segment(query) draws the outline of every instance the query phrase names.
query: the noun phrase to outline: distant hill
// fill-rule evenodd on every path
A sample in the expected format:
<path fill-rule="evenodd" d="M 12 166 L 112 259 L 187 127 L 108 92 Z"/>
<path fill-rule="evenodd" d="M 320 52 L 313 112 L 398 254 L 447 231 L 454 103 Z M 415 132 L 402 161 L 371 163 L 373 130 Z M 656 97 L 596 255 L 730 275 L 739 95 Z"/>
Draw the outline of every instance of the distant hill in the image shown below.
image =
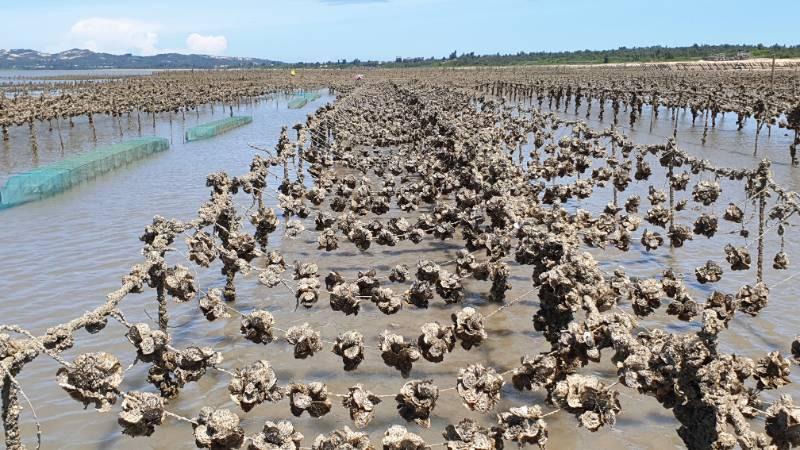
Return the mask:
<path fill-rule="evenodd" d="M 0 69 L 55 69 L 59 70 L 72 69 L 161 69 L 196 68 L 200 69 L 225 68 L 278 67 L 285 63 L 265 59 L 251 58 L 170 53 L 147 56 L 138 56 L 130 54 L 118 55 L 106 53 L 98 53 L 87 50 L 74 49 L 52 54 L 40 52 L 28 49 L 14 49 L 6 50 L 0 49 Z"/>

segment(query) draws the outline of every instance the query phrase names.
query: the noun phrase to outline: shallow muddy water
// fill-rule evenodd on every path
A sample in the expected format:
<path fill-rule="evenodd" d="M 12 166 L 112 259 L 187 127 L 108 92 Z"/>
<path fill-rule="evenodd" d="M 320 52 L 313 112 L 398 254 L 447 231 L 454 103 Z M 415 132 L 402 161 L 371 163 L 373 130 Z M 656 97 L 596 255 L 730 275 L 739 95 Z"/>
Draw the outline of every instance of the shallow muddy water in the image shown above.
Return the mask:
<path fill-rule="evenodd" d="M 100 304 L 132 265 L 141 261 L 139 235 L 155 214 L 190 220 L 209 193 L 203 181 L 208 173 L 223 170 L 235 176 L 246 172 L 254 151 L 248 143 L 273 148 L 282 125 L 292 125 L 332 98 L 327 95 L 299 110 L 287 110 L 285 97 L 234 108 L 234 113 L 254 115 L 254 123 L 208 140 L 183 144 L 183 128 L 212 120 L 210 108 L 169 121 L 165 115 L 158 118 L 154 132 L 150 116 L 142 116 L 143 135 L 173 136 L 171 149 L 84 184 L 58 196 L 0 212 L 0 323 L 17 323 L 38 334 L 50 326 L 67 321 Z M 307 322 L 329 341 L 345 330 L 361 330 L 367 342 L 366 358 L 356 371 L 344 372 L 329 343 L 323 351 L 306 360 L 294 360 L 291 346 L 279 339 L 266 346 L 251 344 L 240 337 L 238 317 L 207 323 L 193 302 L 169 305 L 174 346 L 211 345 L 226 357 L 221 366 L 229 370 L 263 359 L 271 361 L 280 383 L 324 381 L 332 393 L 342 393 L 358 382 L 377 394 L 395 394 L 405 381 L 396 370 L 384 365 L 375 347 L 384 328 L 414 339 L 425 321 L 449 322 L 455 308 L 434 300 L 426 311 L 408 307 L 393 316 L 384 316 L 368 303 L 356 317 L 331 312 L 326 293 L 312 309 L 295 311 L 295 297 L 281 286 L 268 290 L 253 275 L 237 277 L 237 309 L 246 312 L 259 307 L 273 312 L 279 329 Z M 114 412 L 102 413 L 83 409 L 54 382 L 58 364 L 44 356 L 25 367 L 19 379 L 41 417 L 45 448 L 91 449 L 194 448 L 191 426 L 168 420 L 150 439 L 122 436 Z M 606 271 L 622 265 L 630 276 L 654 276 L 669 266 L 685 274 L 693 295 L 700 300 L 714 289 L 732 293 L 744 283 L 754 283 L 756 269 L 732 273 L 724 262 L 723 245 L 729 242 L 740 246 L 739 226 L 720 220 L 720 231 L 713 239 L 697 236 L 682 249 L 663 248 L 647 253 L 638 242 L 646 222 L 634 234 L 631 252 L 591 249 Z M 565 412 L 548 417 L 550 436 L 547 448 L 683 448 L 673 415 L 652 399 L 619 385 L 623 411 L 615 428 L 592 433 L 578 427 L 575 418 Z M 533 330 L 531 318 L 538 305 L 535 294 L 487 319 L 488 341 L 468 352 L 458 347 L 440 365 L 421 360 L 415 364 L 409 379 L 433 379 L 441 389 L 454 387 L 458 369 L 479 361 L 502 372 L 518 365 L 520 356 L 548 348 L 543 336 Z M 384 274 L 395 264 L 415 265 L 419 259 L 450 260 L 460 247 L 459 240 L 440 242 L 429 236 L 417 247 L 405 241 L 393 248 L 374 246 L 364 253 L 344 241 L 336 252 L 318 254 L 315 234 L 305 233 L 297 240 L 282 239 L 280 226 L 269 243 L 291 261 L 316 261 L 321 275 L 336 269 L 348 279 L 371 267 Z M 733 115 L 720 120 L 703 147 L 699 142 L 702 124 L 691 129 L 690 117 L 680 117 L 679 145 L 722 166 L 753 167 L 763 155 L 774 159 L 775 180 L 789 189 L 800 190 L 800 170 L 788 166 L 789 137 L 775 127 L 771 139 L 762 133 L 758 157 L 752 157 L 753 125 L 737 133 Z M 259 431 L 265 420 L 291 419 L 310 445 L 316 435 L 345 425 L 354 426 L 336 398 L 331 413 L 319 419 L 291 417 L 287 401 L 262 404 L 244 416 L 227 396 L 228 374 L 211 372 L 197 383 L 190 383 L 168 407 L 169 411 L 194 417 L 203 405 L 227 407 L 241 414 L 247 434 Z M 755 358 L 775 349 L 787 353 L 800 324 L 795 303 L 800 290 L 794 280 L 773 288 L 768 306 L 757 319 L 738 315 L 722 334 L 723 350 Z M 84 118 L 61 128 L 66 150 L 61 151 L 57 132 L 41 124 L 37 130 L 38 153 L 31 152 L 27 128 L 13 129 L 11 144 L 0 143 L 0 182 L 12 174 L 92 148 L 92 133 Z M 453 390 L 441 393 L 428 430 L 407 423 L 397 414 L 393 398 L 385 398 L 368 429 L 375 446 L 391 424 L 403 424 L 430 443 L 442 442 L 441 431 L 466 416 L 490 425 L 496 416 L 467 411 Z M 112 322 L 98 335 L 77 332 L 75 347 L 63 355 L 69 361 L 78 353 L 103 350 L 116 354 L 127 367 L 135 354 L 121 326 Z M 150 322 L 157 315 L 154 291 L 127 297 L 121 308 L 131 322 Z M 644 119 L 629 134 L 638 143 L 662 142 L 672 132 L 671 122 L 665 111 L 649 132 L 649 111 L 645 108 Z M 728 201 L 742 201 L 741 185 L 722 181 L 723 193 L 716 206 L 702 207 L 692 202 L 676 222 L 685 224 L 700 211 L 714 211 L 720 218 Z M 543 393 L 515 391 L 507 375 L 502 399 L 495 412 L 524 404 L 543 404 Z M 485 314 L 499 307 L 486 299 L 489 283 L 467 280 L 465 306 L 475 306 Z M 697 284 L 692 271 L 710 258 L 720 262 L 725 271 L 722 281 L 711 286 Z M 635 193 L 642 197 L 641 215 L 647 208 L 647 187 L 667 188 L 659 169 L 654 163 L 651 181 L 633 182 L 620 201 Z M 663 308 L 640 325 L 666 327 L 671 333 L 696 330 L 698 322 L 684 323 L 666 315 Z M 780 242 L 768 234 L 766 282 L 771 287 L 798 270 L 773 271 L 770 264 Z M 123 390 L 152 390 L 146 382 L 147 364 L 138 364 L 126 373 Z M 513 265 L 511 300 L 531 289 L 530 268 Z M 119 122 L 102 117 L 97 122 L 98 142 L 104 144 L 120 141 Z M 224 286 L 225 278 L 216 267 L 196 273 L 202 290 Z M 568 205 L 598 212 L 612 197 L 610 185 L 601 194 Z M 582 369 L 613 382 L 615 373 L 606 353 L 603 362 Z M 136 116 L 121 118 L 123 138 L 139 136 Z M 794 262 L 800 260 L 800 244 L 788 231 L 787 252 Z M 32 444 L 35 432 L 28 408 L 23 412 L 24 434 Z M 756 235 L 751 204 L 745 209 L 752 240 Z M 597 105 L 588 124 L 596 128 L 610 124 L 610 109 L 603 124 L 596 120 Z M 793 383 L 780 390 L 797 396 L 800 391 Z M 250 206 L 244 194 L 237 197 L 243 209 Z M 217 105 L 213 120 L 228 113 Z M 690 191 L 678 193 L 677 198 L 690 198 Z M 178 254 L 172 254 L 172 263 L 184 259 Z M 796 370 L 791 381 L 800 381 Z"/>

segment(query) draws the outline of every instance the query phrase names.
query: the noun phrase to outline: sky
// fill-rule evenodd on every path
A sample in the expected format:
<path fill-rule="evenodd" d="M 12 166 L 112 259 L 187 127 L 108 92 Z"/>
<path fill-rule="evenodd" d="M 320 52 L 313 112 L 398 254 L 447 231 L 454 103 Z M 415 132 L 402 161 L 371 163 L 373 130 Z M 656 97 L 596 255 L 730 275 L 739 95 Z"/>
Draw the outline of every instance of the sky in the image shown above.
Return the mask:
<path fill-rule="evenodd" d="M 169 52 L 256 57 L 282 61 L 388 60 L 403 57 L 444 57 L 452 52 L 484 54 L 590 49 L 597 50 L 650 45 L 679 46 L 697 43 L 800 44 L 800 0 L 776 0 L 765 7 L 751 0 L 315 0 L 27 0 L 0 0 L 0 49 L 28 48 L 52 53 L 73 48 L 144 55 Z"/>

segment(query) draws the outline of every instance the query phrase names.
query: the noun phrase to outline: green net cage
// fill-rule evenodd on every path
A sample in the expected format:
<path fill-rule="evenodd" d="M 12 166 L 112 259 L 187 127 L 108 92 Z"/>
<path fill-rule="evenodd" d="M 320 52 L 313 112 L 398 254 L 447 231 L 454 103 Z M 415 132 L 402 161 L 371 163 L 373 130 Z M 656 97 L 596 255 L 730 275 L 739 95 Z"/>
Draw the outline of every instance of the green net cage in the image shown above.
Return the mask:
<path fill-rule="evenodd" d="M 317 99 L 321 97 L 321 94 L 317 92 L 309 92 L 305 93 L 300 93 L 295 95 L 288 103 L 288 109 L 298 109 L 303 107 L 308 103 Z"/>
<path fill-rule="evenodd" d="M 252 122 L 252 116 L 233 116 L 228 118 L 210 122 L 190 128 L 186 132 L 186 142 L 210 138 L 226 132 L 238 127 L 248 124 Z"/>
<path fill-rule="evenodd" d="M 131 140 L 111 146 L 98 149 L 71 157 L 54 164 L 11 176 L 0 190 L 0 209 L 9 207 L 37 200 L 55 195 L 83 182 L 137 160 L 147 157 L 154 153 L 169 149 L 169 142 L 166 138 L 152 137 L 146 137 Z"/>

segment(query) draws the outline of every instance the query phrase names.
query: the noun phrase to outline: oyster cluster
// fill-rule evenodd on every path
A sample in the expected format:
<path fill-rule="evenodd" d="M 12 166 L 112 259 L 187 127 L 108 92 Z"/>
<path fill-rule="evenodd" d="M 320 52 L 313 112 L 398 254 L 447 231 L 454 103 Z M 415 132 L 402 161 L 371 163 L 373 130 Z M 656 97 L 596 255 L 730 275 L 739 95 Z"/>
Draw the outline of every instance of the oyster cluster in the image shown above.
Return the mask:
<path fill-rule="evenodd" d="M 290 344 L 294 345 L 294 356 L 298 359 L 304 359 L 309 357 L 322 350 L 323 346 L 319 332 L 312 329 L 308 323 L 291 327 L 287 330 L 285 338 Z"/>
<path fill-rule="evenodd" d="M 500 399 L 500 392 L 504 383 L 502 376 L 496 373 L 495 369 L 487 368 L 480 364 L 473 364 L 464 369 L 460 369 L 457 381 L 457 390 L 462 399 L 463 403 L 468 409 L 485 413 L 493 409 Z"/>
<path fill-rule="evenodd" d="M 351 387 L 342 402 L 343 406 L 349 409 L 350 416 L 357 428 L 365 428 L 373 419 L 376 406 L 381 403 L 381 399 L 366 389 L 361 384 L 357 384 Z"/>
<path fill-rule="evenodd" d="M 115 402 L 120 393 L 119 388 L 123 378 L 123 372 L 120 362 L 113 354 L 103 352 L 85 353 L 78 356 L 70 366 L 60 368 L 57 373 L 57 379 L 59 386 L 69 393 L 72 397 L 85 405 L 93 404 L 100 411 L 108 411 Z"/>
<path fill-rule="evenodd" d="M 379 345 L 382 359 L 388 366 L 393 367 L 399 370 L 403 377 L 408 377 L 414 363 L 421 357 L 421 353 L 414 343 L 409 342 L 405 342 L 403 336 L 394 334 L 384 331 L 379 337 Z"/>
<path fill-rule="evenodd" d="M 404 427 L 400 425 L 393 425 L 386 431 L 382 440 L 382 445 L 384 450 L 426 450 L 428 447 L 422 438 L 415 434 L 410 432 Z"/>
<path fill-rule="evenodd" d="M 274 320 L 272 314 L 264 310 L 255 310 L 250 313 L 243 316 L 240 323 L 240 331 L 249 341 L 262 344 L 268 344 L 274 340 L 273 330 Z"/>
<path fill-rule="evenodd" d="M 237 449 L 241 447 L 244 442 L 245 435 L 238 416 L 229 410 L 225 409 L 216 409 L 209 407 L 203 407 L 196 420 L 196 425 L 194 425 L 194 431 L 195 441 L 198 448 L 206 448 L 222 450 L 225 449 Z"/>
<path fill-rule="evenodd" d="M 348 371 L 355 370 L 364 358 L 364 348 L 363 335 L 357 331 L 347 331 L 338 336 L 332 350 L 335 355 L 342 357 L 344 365 L 344 370 Z"/>
<path fill-rule="evenodd" d="M 448 450 L 493 450 L 503 448 L 502 441 L 495 430 L 490 430 L 479 425 L 471 419 L 463 419 L 456 425 L 448 425 L 443 435 L 447 442 L 447 446 Z"/>
<path fill-rule="evenodd" d="M 521 406 L 523 407 L 511 408 L 509 411 L 497 414 L 498 422 L 497 431 L 503 439 L 518 443 L 521 446 L 529 444 L 538 445 L 540 449 L 544 449 L 548 438 L 547 424 L 543 419 L 543 414 L 539 406 Z"/>
<path fill-rule="evenodd" d="M 253 436 L 249 436 L 248 443 L 248 450 L 300 450 L 300 444 L 304 437 L 300 432 L 296 431 L 292 423 L 286 420 L 282 420 L 277 422 L 267 421 L 260 432 Z"/>
<path fill-rule="evenodd" d="M 456 340 L 454 332 L 454 326 L 443 326 L 437 322 L 432 322 L 422 325 L 422 333 L 417 340 L 417 344 L 423 357 L 427 360 L 433 362 L 439 362 L 443 361 L 445 355 L 454 349 Z"/>
<path fill-rule="evenodd" d="M 558 382 L 551 394 L 552 401 L 557 405 L 577 415 L 580 425 L 591 431 L 596 431 L 601 427 L 606 425 L 613 426 L 616 422 L 616 416 L 621 410 L 617 392 L 609 389 L 599 380 L 595 377 L 571 374 L 564 380 Z"/>
<path fill-rule="evenodd" d="M 292 414 L 297 417 L 301 416 L 303 412 L 307 412 L 311 417 L 320 417 L 328 413 L 332 406 L 326 385 L 318 382 L 314 382 L 307 384 L 301 384 L 297 383 L 291 384 L 286 388 L 290 401 L 290 407 Z"/>
<path fill-rule="evenodd" d="M 405 419 L 410 422 L 412 421 L 426 428 L 430 428 L 430 415 L 435 406 L 439 396 L 439 390 L 432 380 L 413 380 L 405 383 L 400 390 L 399 394 L 395 398 L 398 404 L 398 413 Z"/>
<path fill-rule="evenodd" d="M 277 383 L 277 378 L 269 362 L 264 360 L 259 360 L 244 368 L 237 369 L 229 384 L 229 390 L 232 400 L 236 403 L 246 412 L 265 401 L 275 402 L 281 400 L 284 395 L 284 391 Z"/>
<path fill-rule="evenodd" d="M 118 416 L 118 423 L 123 429 L 123 433 L 133 436 L 149 436 L 153 434 L 157 426 L 161 425 L 165 416 L 163 398 L 156 394 L 144 392 L 130 392 L 124 395 L 121 407 L 122 409 Z"/>

